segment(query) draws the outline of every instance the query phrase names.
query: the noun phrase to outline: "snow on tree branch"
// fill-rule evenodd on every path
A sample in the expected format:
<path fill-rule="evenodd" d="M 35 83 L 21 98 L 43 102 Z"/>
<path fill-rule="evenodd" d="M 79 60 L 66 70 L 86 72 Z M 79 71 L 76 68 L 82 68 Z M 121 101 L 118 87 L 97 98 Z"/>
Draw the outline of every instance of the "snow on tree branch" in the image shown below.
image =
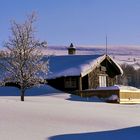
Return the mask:
<path fill-rule="evenodd" d="M 33 25 L 36 20 L 36 16 L 33 12 L 27 19 L 23 24 L 18 24 L 17 22 L 13 21 L 11 25 L 11 35 L 8 40 L 9 41 L 5 42 L 4 46 L 7 50 L 2 53 L 2 56 L 0 64 L 3 69 L 4 69 L 3 80 L 5 82 L 11 82 L 16 83 L 20 86 L 21 90 L 21 96 L 22 94 L 21 100 L 24 100 L 24 93 L 26 89 L 40 83 L 41 82 L 45 79 L 48 71 L 48 61 L 43 61 L 43 55 L 40 48 L 43 47 L 47 48 L 47 43 L 45 42 L 41 42 L 35 38 L 35 30 L 33 26 Z"/>

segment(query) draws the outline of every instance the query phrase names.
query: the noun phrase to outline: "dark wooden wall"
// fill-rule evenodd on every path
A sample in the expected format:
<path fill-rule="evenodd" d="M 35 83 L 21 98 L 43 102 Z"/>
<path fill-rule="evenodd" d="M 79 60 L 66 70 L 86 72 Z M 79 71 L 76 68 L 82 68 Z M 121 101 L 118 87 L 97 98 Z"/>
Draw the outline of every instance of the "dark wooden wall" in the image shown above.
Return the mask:
<path fill-rule="evenodd" d="M 47 84 L 55 88 L 60 90 L 64 90 L 64 78 L 58 78 L 54 79 L 49 79 L 47 80 Z"/>
<path fill-rule="evenodd" d="M 113 78 L 108 75 L 107 74 L 105 71 L 102 71 L 100 67 L 96 67 L 94 70 L 87 75 L 85 76 L 88 76 L 88 82 L 87 80 L 88 84 L 88 89 L 94 89 L 98 87 L 99 87 L 99 75 L 105 74 L 106 75 L 107 75 L 107 80 L 106 78 L 107 82 L 107 86 L 111 86 L 115 84 L 116 82 L 116 77 L 113 77 Z M 82 83 L 83 85 L 86 83 Z M 82 88 L 85 89 L 87 88 Z"/>
<path fill-rule="evenodd" d="M 77 76 L 73 76 L 71 77 L 75 78 L 76 82 L 76 87 L 74 88 L 65 88 L 65 82 L 66 78 L 70 78 L 68 77 L 62 77 L 54 79 L 49 79 L 47 80 L 47 84 L 50 85 L 55 88 L 63 91 L 72 91 L 80 89 L 79 88 L 79 77 Z"/>
<path fill-rule="evenodd" d="M 113 78 L 108 76 L 105 71 L 102 71 L 100 67 L 96 67 L 93 71 L 81 78 L 82 79 L 81 82 L 79 82 L 80 76 L 74 77 L 76 80 L 76 87 L 74 88 L 65 88 L 65 81 L 67 77 L 63 77 L 54 79 L 47 80 L 48 84 L 58 89 L 65 91 L 71 91 L 78 90 L 80 89 L 81 91 L 80 87 L 82 87 L 82 90 L 89 89 L 94 89 L 98 87 L 99 87 L 99 75 L 106 74 L 107 76 L 107 86 L 111 86 L 115 84 L 116 82 L 116 77 Z"/>

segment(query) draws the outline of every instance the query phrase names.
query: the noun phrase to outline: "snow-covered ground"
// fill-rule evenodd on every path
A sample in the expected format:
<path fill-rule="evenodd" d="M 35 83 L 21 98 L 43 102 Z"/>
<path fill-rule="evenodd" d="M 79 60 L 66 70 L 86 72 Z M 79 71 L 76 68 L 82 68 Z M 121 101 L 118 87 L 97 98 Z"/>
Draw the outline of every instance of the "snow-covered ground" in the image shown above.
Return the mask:
<path fill-rule="evenodd" d="M 18 95 L 19 91 L 15 88 L 7 87 L 9 88 L 4 88 L 0 87 L 0 94 L 8 96 L 0 96 L 0 140 L 106 140 L 133 140 L 139 140 L 140 136 L 140 105 L 128 105 L 112 104 L 101 102 L 95 98 L 91 99 L 83 99 L 79 97 L 65 93 L 63 93 L 48 86 L 42 86 L 38 88 L 29 89 L 26 94 L 31 95 L 39 95 L 37 96 L 25 96 L 25 102 L 21 102 L 19 96 L 11 96 L 14 94 Z"/>

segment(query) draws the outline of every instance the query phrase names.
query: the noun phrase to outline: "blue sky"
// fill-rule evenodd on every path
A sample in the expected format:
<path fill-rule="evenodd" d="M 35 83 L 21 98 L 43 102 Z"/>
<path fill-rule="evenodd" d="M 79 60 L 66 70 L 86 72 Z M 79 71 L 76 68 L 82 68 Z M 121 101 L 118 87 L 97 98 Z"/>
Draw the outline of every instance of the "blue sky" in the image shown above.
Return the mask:
<path fill-rule="evenodd" d="M 108 43 L 112 45 L 140 45 L 140 0 L 0 0 L 0 44 L 2 47 L 3 41 L 7 40 L 10 33 L 10 21 L 14 19 L 18 22 L 22 22 L 26 19 L 26 15 L 35 10 L 38 14 L 38 19 L 35 25 L 37 32 L 37 37 L 41 40 L 46 40 L 49 45 L 68 45 L 72 42 L 77 45 L 100 45 L 105 44 L 105 37 L 107 33 L 108 39 Z"/>

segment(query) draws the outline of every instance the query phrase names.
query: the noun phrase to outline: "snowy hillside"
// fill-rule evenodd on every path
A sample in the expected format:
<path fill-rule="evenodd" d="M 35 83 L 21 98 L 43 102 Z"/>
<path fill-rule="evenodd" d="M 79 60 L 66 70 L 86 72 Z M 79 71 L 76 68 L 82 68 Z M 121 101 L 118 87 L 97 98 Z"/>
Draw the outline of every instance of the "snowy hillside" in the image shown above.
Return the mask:
<path fill-rule="evenodd" d="M 140 69 L 140 46 L 108 46 L 108 54 L 111 56 L 120 64 L 126 63 L 131 65 L 135 67 L 134 68 L 138 69 L 139 67 Z M 81 55 L 85 55 L 90 54 L 92 55 L 97 54 L 101 55 L 99 54 L 104 54 L 105 52 L 105 46 L 101 46 L 95 45 L 97 46 L 93 45 L 95 46 L 75 46 L 77 50 L 76 54 Z M 54 55 L 67 55 L 67 48 L 70 46 L 50 46 L 49 45 L 48 50 L 43 50 L 44 55 L 45 54 Z"/>
<path fill-rule="evenodd" d="M 19 96 L 8 96 L 12 93 L 18 93 L 18 90 L 14 88 L 0 88 L 0 94 L 6 94 L 7 96 L 0 96 L 0 139 L 3 140 L 94 140 L 125 140 L 139 140 L 140 136 L 140 105 L 128 105 L 110 104 L 102 102 L 96 99 L 90 100 L 86 98 L 81 98 L 77 96 L 72 95 L 60 92 L 48 86 L 42 86 L 38 88 L 36 87 L 32 89 L 28 90 L 28 95 L 45 95 L 43 96 L 25 96 L 25 102 L 21 102 Z"/>

